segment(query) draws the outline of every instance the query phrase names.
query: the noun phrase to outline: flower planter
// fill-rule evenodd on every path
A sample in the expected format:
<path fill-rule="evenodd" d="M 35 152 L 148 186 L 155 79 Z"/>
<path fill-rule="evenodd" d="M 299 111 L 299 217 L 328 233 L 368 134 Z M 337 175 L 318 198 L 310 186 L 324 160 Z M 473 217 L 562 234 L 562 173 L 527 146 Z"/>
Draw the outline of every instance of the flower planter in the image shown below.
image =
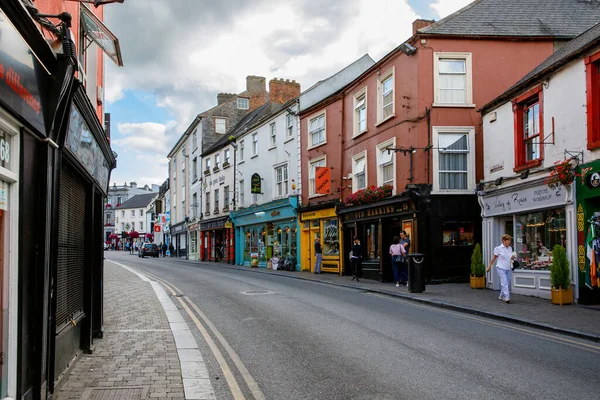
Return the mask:
<path fill-rule="evenodd" d="M 259 260 L 255 258 L 254 257 L 251 261 L 251 267 L 258 267 L 259 263 Z"/>
<path fill-rule="evenodd" d="M 557 289 L 553 288 L 551 290 L 551 300 L 552 304 L 565 305 L 573 303 L 573 297 L 572 286 L 565 290 L 561 288 Z"/>
<path fill-rule="evenodd" d="M 471 275 L 470 278 L 470 287 L 473 289 L 485 289 L 485 276 L 480 277 L 476 277 Z"/>
<path fill-rule="evenodd" d="M 204 175 L 209 175 L 210 174 L 210 170 L 205 170 L 204 173 Z"/>

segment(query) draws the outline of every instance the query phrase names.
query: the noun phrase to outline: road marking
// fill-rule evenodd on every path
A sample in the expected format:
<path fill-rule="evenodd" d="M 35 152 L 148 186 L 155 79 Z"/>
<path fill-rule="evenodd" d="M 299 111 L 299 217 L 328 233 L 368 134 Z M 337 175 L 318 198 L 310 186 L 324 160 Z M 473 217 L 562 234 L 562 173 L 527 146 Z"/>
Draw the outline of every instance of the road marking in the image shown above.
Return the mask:
<path fill-rule="evenodd" d="M 247 290 L 249 291 L 245 291 L 239 292 L 245 295 L 266 295 L 275 294 L 277 293 L 272 291 L 266 290 Z"/>
<path fill-rule="evenodd" d="M 417 304 L 405 299 L 394 298 L 394 297 L 376 293 L 365 293 L 369 295 L 408 304 L 416 308 L 425 309 L 458 317 L 471 320 L 489 325 L 497 326 L 509 330 L 517 331 L 532 336 L 541 337 L 547 340 L 577 348 L 595 353 L 600 353 L 600 346 L 576 341 L 571 339 L 553 336 L 553 335 L 527 328 L 516 326 L 511 323 L 495 321 L 462 313 L 457 311 L 446 310 L 430 305 Z"/>

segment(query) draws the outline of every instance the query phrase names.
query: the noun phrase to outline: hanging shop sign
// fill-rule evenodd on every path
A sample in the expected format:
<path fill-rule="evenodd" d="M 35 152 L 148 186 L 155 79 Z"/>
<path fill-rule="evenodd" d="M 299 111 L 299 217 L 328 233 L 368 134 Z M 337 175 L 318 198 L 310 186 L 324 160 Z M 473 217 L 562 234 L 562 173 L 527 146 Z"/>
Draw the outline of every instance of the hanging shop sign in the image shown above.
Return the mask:
<path fill-rule="evenodd" d="M 561 206 L 565 206 L 565 201 L 564 188 L 561 186 L 553 190 L 546 185 L 533 187 L 521 188 L 494 196 L 487 196 L 482 198 L 483 217 L 486 217 L 524 212 L 537 209 Z"/>
<path fill-rule="evenodd" d="M 159 233 L 161 232 L 161 226 L 159 225 L 154 225 L 154 232 Z"/>
<path fill-rule="evenodd" d="M 50 75 L 38 60 L 4 13 L 0 10 L 0 99 L 10 108 L 30 123 L 33 127 L 41 132 L 46 133 L 42 102 L 42 96 L 50 86 Z"/>
<path fill-rule="evenodd" d="M 331 172 L 329 167 L 315 167 L 315 193 L 320 194 L 331 194 Z"/>
<path fill-rule="evenodd" d="M 598 172 L 591 172 L 593 173 L 589 173 L 586 177 L 586 182 L 587 186 L 591 189 L 597 189 L 600 185 L 600 173 Z"/>
<path fill-rule="evenodd" d="M 262 181 L 260 176 L 258 173 L 254 173 L 251 177 L 251 193 L 256 194 L 262 194 L 262 190 L 261 187 Z"/>

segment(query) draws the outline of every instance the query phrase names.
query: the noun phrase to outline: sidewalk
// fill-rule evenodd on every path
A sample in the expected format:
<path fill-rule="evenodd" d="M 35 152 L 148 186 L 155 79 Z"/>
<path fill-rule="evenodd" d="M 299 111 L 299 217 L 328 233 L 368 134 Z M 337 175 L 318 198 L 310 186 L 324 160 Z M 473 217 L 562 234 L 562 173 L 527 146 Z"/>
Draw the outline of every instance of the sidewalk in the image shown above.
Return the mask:
<path fill-rule="evenodd" d="M 251 271 L 257 273 L 275 274 L 292 278 L 309 280 L 337 286 L 351 287 L 375 293 L 390 295 L 417 302 L 468 313 L 511 322 L 594 341 L 600 343 L 600 307 L 590 307 L 575 305 L 560 306 L 551 304 L 550 300 L 520 295 L 511 294 L 511 304 L 506 304 L 498 299 L 499 292 L 487 289 L 483 290 L 470 289 L 469 284 L 449 284 L 427 285 L 424 293 L 409 293 L 406 287 L 395 287 L 395 283 L 382 283 L 370 280 L 352 281 L 351 277 L 328 273 L 316 274 L 307 272 L 272 270 L 261 268 L 254 268 L 217 263 L 203 263 L 220 267 Z M 199 263 L 195 261 L 177 260 L 189 263 Z"/>

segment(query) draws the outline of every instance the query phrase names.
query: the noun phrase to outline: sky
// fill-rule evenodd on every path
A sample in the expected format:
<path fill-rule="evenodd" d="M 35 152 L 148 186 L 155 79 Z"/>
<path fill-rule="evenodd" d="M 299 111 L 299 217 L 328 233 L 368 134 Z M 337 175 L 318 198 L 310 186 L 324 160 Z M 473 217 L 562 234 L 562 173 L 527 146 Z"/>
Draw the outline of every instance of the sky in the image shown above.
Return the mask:
<path fill-rule="evenodd" d="M 122 4 L 116 3 L 105 5 L 105 24 L 119 39 L 124 66 L 119 68 L 105 56 L 105 111 L 111 114 L 111 146 L 118 155 L 116 169 L 112 171 L 111 185 L 135 182 L 140 186 L 162 183 L 168 176 L 167 155 L 196 115 L 216 105 L 218 92 L 239 93 L 245 90 L 246 75 L 264 76 L 267 81 L 274 78 L 293 79 L 300 83 L 302 91 L 330 76 L 367 53 L 376 61 L 410 37 L 412 33 L 412 22 L 418 18 L 439 20 L 468 4 L 471 0 L 226 0 L 127 0 Z"/>

